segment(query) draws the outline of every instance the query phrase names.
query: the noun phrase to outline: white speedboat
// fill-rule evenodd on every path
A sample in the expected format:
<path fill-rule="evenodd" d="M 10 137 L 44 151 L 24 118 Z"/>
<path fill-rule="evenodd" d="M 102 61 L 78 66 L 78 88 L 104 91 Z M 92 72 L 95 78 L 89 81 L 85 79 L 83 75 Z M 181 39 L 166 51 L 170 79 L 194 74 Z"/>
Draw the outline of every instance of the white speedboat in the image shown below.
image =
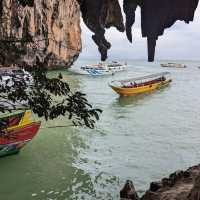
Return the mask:
<path fill-rule="evenodd" d="M 102 63 L 91 65 L 82 66 L 81 68 L 76 69 L 74 68 L 70 70 L 70 71 L 74 72 L 78 74 L 85 75 L 97 76 L 106 75 L 112 75 L 118 72 L 125 71 L 127 68 L 127 64 L 122 64 L 117 62 L 113 62 L 111 63 Z"/>
<path fill-rule="evenodd" d="M 172 63 L 167 63 L 165 64 L 161 64 L 161 67 L 165 67 L 178 68 L 184 68 L 188 67 L 184 64 Z"/>

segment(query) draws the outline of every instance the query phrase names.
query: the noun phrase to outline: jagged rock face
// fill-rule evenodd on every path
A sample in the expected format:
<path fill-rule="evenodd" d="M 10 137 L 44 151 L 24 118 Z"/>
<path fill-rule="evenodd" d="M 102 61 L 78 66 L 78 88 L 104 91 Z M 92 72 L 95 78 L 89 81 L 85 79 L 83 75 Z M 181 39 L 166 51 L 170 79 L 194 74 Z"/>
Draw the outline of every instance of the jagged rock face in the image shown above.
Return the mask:
<path fill-rule="evenodd" d="M 196 166 L 192 167 L 185 171 L 181 171 L 181 170 L 177 171 L 172 174 L 167 178 L 163 178 L 160 182 L 156 183 L 160 186 L 155 190 L 152 190 L 151 186 L 150 188 L 141 199 L 142 200 L 196 200 L 200 199 L 200 188 L 200 165 Z"/>
<path fill-rule="evenodd" d="M 139 200 L 139 198 L 137 194 L 134 186 L 132 181 L 128 180 L 127 180 L 124 186 L 120 192 L 120 198 L 121 200 L 123 199 L 138 200 Z"/>
<path fill-rule="evenodd" d="M 135 11 L 138 5 L 141 7 L 142 36 L 147 38 L 148 44 L 148 60 L 153 62 L 155 53 L 156 42 L 159 36 L 163 34 L 165 29 L 173 25 L 178 20 L 182 20 L 188 23 L 193 20 L 195 11 L 199 0 L 127 0 L 123 0 L 123 7 L 126 17 L 126 22 L 124 27 L 122 12 L 118 0 L 0 0 L 0 14 L 3 18 L 7 18 L 4 28 L 6 34 L 12 36 L 20 38 L 25 36 L 34 40 L 33 44 L 27 47 L 28 50 L 26 55 L 22 57 L 22 61 L 29 63 L 35 62 L 37 56 L 41 61 L 44 60 L 48 64 L 49 68 L 55 67 L 70 66 L 78 56 L 81 50 L 80 11 L 81 9 L 83 21 L 94 34 L 92 37 L 94 41 L 98 46 L 102 60 L 106 60 L 107 56 L 107 52 L 111 45 L 105 38 L 105 29 L 113 26 L 122 32 L 126 29 L 126 34 L 129 41 L 132 42 L 132 35 L 131 30 L 135 20 Z"/>
<path fill-rule="evenodd" d="M 180 170 L 173 173 L 167 178 L 163 178 L 161 181 L 157 182 L 152 182 L 150 185 L 150 189 L 146 191 L 144 195 L 139 199 L 143 200 L 200 200 L 200 165 L 199 165 L 192 167 L 185 171 Z M 135 190 L 134 186 L 131 186 L 133 192 L 134 190 L 134 196 L 133 198 L 129 198 L 135 200 L 136 195 L 136 199 L 139 200 L 135 191 Z M 121 191 L 124 191 L 124 187 L 123 190 Z"/>
<path fill-rule="evenodd" d="M 5 31 L 7 35 L 16 37 L 21 38 L 25 36 L 28 37 L 28 36 L 32 37 L 34 42 L 26 47 L 27 49 L 27 54 L 22 57 L 21 61 L 24 61 L 29 64 L 35 62 L 37 56 L 41 61 L 45 60 L 49 68 L 53 68 L 64 67 L 70 66 L 73 62 L 78 56 L 81 50 L 81 43 L 80 14 L 80 10 L 79 5 L 76 0 L 36 0 L 32 1 L 14 0 L 2 0 L 3 13 L 3 17 L 7 18 L 5 27 Z M 29 2 L 28 6 L 25 2 Z"/>
<path fill-rule="evenodd" d="M 194 185 L 188 197 L 188 200 L 200 200 L 200 173 L 199 173 L 195 180 Z"/>
<path fill-rule="evenodd" d="M 97 45 L 98 45 L 99 51 L 101 54 L 101 59 L 106 61 L 107 57 L 107 52 L 111 45 L 105 38 L 104 36 L 105 32 L 105 28 L 109 28 L 112 26 L 116 27 L 119 31 L 123 32 L 124 28 L 123 19 L 120 6 L 118 0 L 79 0 L 80 5 L 82 13 L 83 20 L 87 26 L 91 31 L 95 33 L 92 37 L 92 38 Z"/>
<path fill-rule="evenodd" d="M 158 36 L 163 35 L 164 31 L 165 28 L 169 28 L 170 27 L 178 20 L 182 20 L 188 23 L 193 20 L 194 16 L 194 12 L 197 7 L 198 3 L 198 0 L 161 0 L 163 1 L 157 0 L 142 0 L 141 8 L 141 12 L 142 32 L 143 37 L 147 37 L 148 41 L 148 59 L 149 61 L 153 61 L 155 52 L 156 41 L 158 38 Z"/>
<path fill-rule="evenodd" d="M 193 20 L 195 11 L 197 7 L 199 0 L 123 0 L 123 6 L 126 17 L 126 33 L 129 41 L 132 42 L 132 38 L 131 29 L 135 21 L 135 11 L 138 5 L 141 7 L 141 14 L 142 36 L 147 38 L 148 44 L 148 60 L 153 62 L 155 51 L 156 43 L 158 36 L 163 35 L 165 28 L 168 28 L 174 24 L 178 20 L 182 20 L 188 23 Z M 104 28 L 108 28 L 112 26 L 118 27 L 119 31 L 123 31 L 122 21 L 123 21 L 120 7 L 119 6 L 118 0 L 79 0 L 81 7 L 82 15 L 85 23 L 95 34 L 93 37 L 93 39 L 98 46 L 103 60 L 107 59 L 107 51 L 110 47 L 110 43 L 106 41 L 104 35 L 105 31 Z M 108 19 L 108 18 L 113 20 L 107 20 L 110 22 L 105 24 L 105 20 L 101 19 Z"/>

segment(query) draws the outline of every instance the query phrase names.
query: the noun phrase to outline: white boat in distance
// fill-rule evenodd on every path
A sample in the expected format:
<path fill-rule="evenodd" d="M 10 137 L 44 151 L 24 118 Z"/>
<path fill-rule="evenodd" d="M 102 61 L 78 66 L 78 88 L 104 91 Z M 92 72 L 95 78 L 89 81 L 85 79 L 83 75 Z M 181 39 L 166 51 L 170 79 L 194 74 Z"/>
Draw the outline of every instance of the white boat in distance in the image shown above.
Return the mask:
<path fill-rule="evenodd" d="M 184 68 L 188 67 L 184 64 L 172 63 L 167 63 L 165 64 L 161 64 L 161 67 L 165 67 L 178 68 Z"/>
<path fill-rule="evenodd" d="M 76 69 L 74 68 L 69 71 L 71 71 L 78 74 L 85 75 L 97 76 L 106 75 L 112 75 L 118 72 L 125 71 L 127 68 L 127 64 L 122 64 L 118 62 L 113 62 L 109 63 L 102 63 L 90 65 L 83 66 L 80 68 Z"/>

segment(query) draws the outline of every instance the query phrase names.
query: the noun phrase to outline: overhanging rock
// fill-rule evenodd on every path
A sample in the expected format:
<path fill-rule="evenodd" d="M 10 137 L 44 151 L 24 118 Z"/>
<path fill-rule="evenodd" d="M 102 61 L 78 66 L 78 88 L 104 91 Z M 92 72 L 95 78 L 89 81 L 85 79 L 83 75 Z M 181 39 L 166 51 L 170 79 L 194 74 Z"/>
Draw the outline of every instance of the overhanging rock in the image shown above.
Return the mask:
<path fill-rule="evenodd" d="M 147 38 L 148 52 L 148 61 L 154 61 L 156 42 L 159 36 L 163 35 L 165 29 L 170 27 L 178 20 L 184 21 L 188 23 L 194 19 L 194 14 L 198 4 L 198 0 L 123 0 L 123 7 L 126 17 L 125 30 L 126 28 L 126 34 L 129 41 L 132 42 L 132 35 L 131 30 L 133 25 L 135 21 L 135 13 L 137 6 L 141 6 L 141 20 L 142 36 Z M 105 38 L 105 28 L 109 28 L 112 26 L 116 27 L 120 31 L 124 31 L 123 21 L 122 14 L 119 4 L 118 0 L 78 0 L 81 6 L 82 16 L 85 23 L 90 30 L 96 34 L 93 37 L 93 39 L 98 46 L 101 54 L 101 59 L 104 60 L 107 58 L 107 51 L 111 46 L 109 42 Z"/>

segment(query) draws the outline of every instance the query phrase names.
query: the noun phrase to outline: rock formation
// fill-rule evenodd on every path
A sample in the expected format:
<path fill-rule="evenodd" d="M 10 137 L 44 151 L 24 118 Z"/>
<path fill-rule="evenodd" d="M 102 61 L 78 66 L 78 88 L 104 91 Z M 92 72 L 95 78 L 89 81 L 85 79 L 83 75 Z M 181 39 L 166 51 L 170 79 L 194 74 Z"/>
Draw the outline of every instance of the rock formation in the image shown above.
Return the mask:
<path fill-rule="evenodd" d="M 134 186 L 132 181 L 128 180 L 127 180 L 124 186 L 120 192 L 120 198 L 124 199 L 139 200 L 139 198 L 137 194 Z"/>
<path fill-rule="evenodd" d="M 139 5 L 141 8 L 141 14 L 142 36 L 147 38 L 148 48 L 148 60 L 153 62 L 155 52 L 156 42 L 159 36 L 163 34 L 165 29 L 173 25 L 178 20 L 182 20 L 188 23 L 193 20 L 195 11 L 199 0 L 123 0 L 123 9 L 126 17 L 126 21 L 124 26 L 122 13 L 119 2 L 119 0 L 0 0 L 0 16 L 4 21 L 3 29 L 7 36 L 21 38 L 25 36 L 32 39 L 34 43 L 25 46 L 27 51 L 26 55 L 22 57 L 21 61 L 28 63 L 33 63 L 38 56 L 42 62 L 44 59 L 48 64 L 49 68 L 55 67 L 70 66 L 78 56 L 81 50 L 80 12 L 81 11 L 83 20 L 87 26 L 94 34 L 92 37 L 94 41 L 98 46 L 99 51 L 101 54 L 101 59 L 106 60 L 107 56 L 107 52 L 111 45 L 104 36 L 106 28 L 115 27 L 122 32 L 126 29 L 126 34 L 129 41 L 132 42 L 132 35 L 131 30 L 135 20 L 135 10 Z"/>
<path fill-rule="evenodd" d="M 140 199 L 141 200 L 200 200 L 200 165 L 199 165 L 192 167 L 185 171 L 177 171 L 172 174 L 167 178 L 163 178 L 161 181 L 157 182 L 152 182 L 150 185 L 150 189 L 147 191 L 145 193 Z M 137 200 L 139 199 L 134 197 L 138 194 L 135 192 L 135 196 L 130 197 L 132 198 L 126 198 L 128 199 L 133 200 Z M 135 191 L 135 189 L 132 185 L 132 189 L 126 190 L 128 191 L 132 190 Z M 120 195 L 121 198 L 124 198 L 124 196 Z"/>
<path fill-rule="evenodd" d="M 141 7 L 141 16 L 142 36 L 147 38 L 148 48 L 148 60 L 153 62 L 155 52 L 156 42 L 159 36 L 164 34 L 164 28 L 168 28 L 174 24 L 178 20 L 182 20 L 188 23 L 193 20 L 195 11 L 198 4 L 198 0 L 134 0 L 123 0 L 123 6 L 126 17 L 126 33 L 129 41 L 132 42 L 132 38 L 131 29 L 135 21 L 135 11 L 138 5 Z M 83 17 L 85 23 L 95 34 L 93 37 L 93 39 L 98 46 L 103 60 L 107 59 L 107 51 L 110 47 L 110 44 L 106 40 L 104 36 L 105 31 L 104 28 L 108 28 L 111 26 L 115 26 L 118 30 L 123 31 L 122 18 L 121 10 L 119 6 L 118 0 L 79 0 Z"/>
<path fill-rule="evenodd" d="M 116 27 L 119 31 L 123 32 L 124 28 L 123 19 L 120 6 L 118 0 L 79 0 L 80 6 L 82 12 L 82 16 L 83 20 L 87 26 L 91 31 L 95 33 L 92 37 L 95 43 L 98 45 L 99 51 L 101 54 L 101 59 L 106 61 L 107 57 L 107 51 L 111 46 L 111 44 L 106 40 L 104 36 L 105 32 L 105 28 L 109 28 L 112 26 Z"/>
<path fill-rule="evenodd" d="M 33 43 L 26 46 L 27 50 L 27 54 L 23 56 L 21 61 L 25 62 L 29 64 L 35 62 L 37 56 L 42 60 L 46 60 L 49 68 L 58 67 L 63 67 L 70 66 L 73 62 L 78 56 L 81 50 L 81 45 L 80 14 L 80 10 L 79 5 L 76 0 L 16 0 L 3 0 L 0 7 L 2 7 L 1 17 L 5 19 L 4 28 L 6 35 L 11 36 L 18 38 L 21 38 L 25 36 L 33 39 Z"/>
<path fill-rule="evenodd" d="M 194 185 L 191 191 L 190 192 L 189 196 L 188 197 L 189 200 L 200 200 L 200 172 L 199 175 L 196 177 Z"/>

